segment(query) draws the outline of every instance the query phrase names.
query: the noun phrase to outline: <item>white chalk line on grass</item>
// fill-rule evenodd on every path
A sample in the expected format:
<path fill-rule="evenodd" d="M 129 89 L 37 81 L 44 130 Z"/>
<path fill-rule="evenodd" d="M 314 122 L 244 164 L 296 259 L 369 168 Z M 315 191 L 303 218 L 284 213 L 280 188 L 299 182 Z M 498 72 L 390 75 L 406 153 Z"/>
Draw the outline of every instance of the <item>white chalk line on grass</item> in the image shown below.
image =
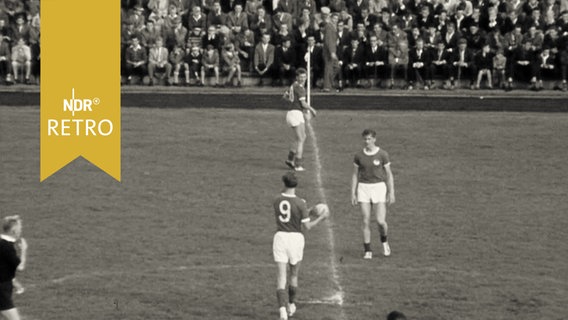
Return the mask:
<path fill-rule="evenodd" d="M 328 301 L 332 304 L 343 305 L 344 301 L 344 291 L 340 282 L 340 279 L 335 250 L 335 241 L 333 229 L 329 218 L 325 222 L 327 227 L 328 241 L 330 248 L 330 263 L 333 281 L 337 291 L 329 297 L 322 301 Z M 317 189 L 321 199 L 325 203 L 327 203 L 327 199 L 322 179 L 322 165 L 319 148 L 317 140 L 317 136 L 310 121 L 307 121 L 306 124 L 312 145 L 314 157 L 316 180 Z M 343 308 L 340 308 L 340 315 L 341 319 L 346 319 L 346 317 Z"/>

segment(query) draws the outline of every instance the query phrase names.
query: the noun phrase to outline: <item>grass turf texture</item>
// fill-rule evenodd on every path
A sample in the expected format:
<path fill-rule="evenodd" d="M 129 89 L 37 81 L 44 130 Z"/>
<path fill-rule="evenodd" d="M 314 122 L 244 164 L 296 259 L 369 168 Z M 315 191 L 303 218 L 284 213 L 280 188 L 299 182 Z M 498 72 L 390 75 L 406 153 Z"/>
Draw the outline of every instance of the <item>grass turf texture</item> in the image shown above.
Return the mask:
<path fill-rule="evenodd" d="M 321 225 L 307 234 L 307 246 L 300 278 L 298 319 L 375 319 L 382 319 L 393 309 L 401 310 L 411 319 L 563 319 L 568 313 L 568 266 L 566 180 L 568 114 L 517 113 L 481 113 L 346 111 L 322 111 L 314 122 L 323 167 L 322 178 L 332 214 L 331 224 Z M 76 161 L 39 184 L 39 109 L 0 107 L 0 151 L 2 159 L 1 215 L 22 214 L 25 235 L 30 245 L 28 269 L 18 276 L 28 290 L 14 300 L 26 319 L 277 319 L 274 268 L 270 248 L 275 224 L 270 202 L 280 189 L 290 133 L 282 111 L 222 109 L 122 109 L 122 183 L 118 183 L 84 160 Z M 392 257 L 382 258 L 376 228 L 372 230 L 376 259 L 363 261 L 358 209 L 349 205 L 353 154 L 361 147 L 360 132 L 367 127 L 378 129 L 378 144 L 390 153 L 397 191 L 397 202 L 388 212 Z M 330 266 L 328 227 L 333 227 L 339 280 L 345 294 L 343 306 L 316 303 L 335 293 Z M 306 172 L 301 174 L 299 193 L 311 204 L 319 203 L 311 145 L 307 141 Z"/>

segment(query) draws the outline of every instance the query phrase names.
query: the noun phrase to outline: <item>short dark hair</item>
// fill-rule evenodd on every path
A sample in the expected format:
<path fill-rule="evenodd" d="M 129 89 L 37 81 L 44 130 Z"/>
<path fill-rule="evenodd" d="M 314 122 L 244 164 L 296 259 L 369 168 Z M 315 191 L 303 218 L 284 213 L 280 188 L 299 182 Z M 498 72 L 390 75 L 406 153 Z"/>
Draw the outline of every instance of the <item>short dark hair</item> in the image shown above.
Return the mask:
<path fill-rule="evenodd" d="M 20 217 L 17 215 L 13 216 L 9 216 L 4 218 L 2 222 L 2 232 L 7 233 L 11 231 L 14 227 L 15 225 L 21 221 Z"/>
<path fill-rule="evenodd" d="M 366 129 L 362 132 L 362 136 L 364 137 L 367 136 L 372 136 L 373 138 L 376 137 L 376 131 L 375 131 L 371 129 Z"/>
<path fill-rule="evenodd" d="M 303 74 L 307 74 L 307 70 L 303 68 L 298 68 L 296 71 L 296 76 L 302 75 Z"/>
<path fill-rule="evenodd" d="M 287 172 L 286 174 L 282 176 L 282 180 L 286 188 L 294 188 L 297 186 L 298 182 L 297 177 L 296 177 L 294 172 Z"/>
<path fill-rule="evenodd" d="M 401 312 L 397 311 L 391 311 L 387 316 L 387 320 L 405 320 L 407 319 L 405 315 Z"/>

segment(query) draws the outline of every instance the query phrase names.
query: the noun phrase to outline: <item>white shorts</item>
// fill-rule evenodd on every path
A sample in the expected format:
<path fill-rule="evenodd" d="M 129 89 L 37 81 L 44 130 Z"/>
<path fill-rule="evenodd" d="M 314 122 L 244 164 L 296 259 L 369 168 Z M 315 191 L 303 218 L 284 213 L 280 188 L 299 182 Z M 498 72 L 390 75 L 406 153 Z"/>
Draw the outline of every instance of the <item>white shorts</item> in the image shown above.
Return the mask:
<path fill-rule="evenodd" d="M 303 234 L 298 232 L 285 232 L 279 231 L 274 235 L 273 242 L 273 254 L 275 262 L 288 263 L 295 265 L 303 259 L 303 253 L 305 242 Z"/>
<path fill-rule="evenodd" d="M 299 110 L 291 110 L 287 112 L 286 116 L 286 120 L 287 124 L 291 127 L 295 127 L 305 123 L 303 112 Z"/>
<path fill-rule="evenodd" d="M 367 203 L 386 203 L 386 196 L 387 188 L 385 182 L 380 182 L 378 183 L 358 183 L 357 192 L 357 198 L 358 202 Z"/>

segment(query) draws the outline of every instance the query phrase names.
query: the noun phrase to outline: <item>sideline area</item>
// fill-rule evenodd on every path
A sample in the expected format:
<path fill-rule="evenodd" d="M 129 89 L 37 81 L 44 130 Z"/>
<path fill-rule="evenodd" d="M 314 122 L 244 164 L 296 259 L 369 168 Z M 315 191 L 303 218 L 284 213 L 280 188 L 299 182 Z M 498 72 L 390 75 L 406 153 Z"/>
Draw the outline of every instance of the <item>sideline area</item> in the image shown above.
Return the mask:
<path fill-rule="evenodd" d="M 509 92 L 498 90 L 478 90 L 460 89 L 451 91 L 447 90 L 392 90 L 351 89 L 338 93 L 323 93 L 318 90 L 312 90 L 313 104 L 317 109 L 367 110 L 371 109 L 388 110 L 456 111 L 524 111 L 547 112 L 568 112 L 568 94 L 561 91 L 547 90 L 534 92 L 522 89 Z M 228 95 L 227 104 L 216 104 L 217 108 L 234 107 L 230 100 L 242 101 L 242 108 L 261 109 L 285 109 L 286 105 L 280 98 L 285 89 L 284 87 L 207 88 L 199 87 L 152 87 L 151 89 L 146 86 L 122 86 L 122 107 L 188 108 L 203 108 L 213 96 Z M 40 91 L 39 86 L 16 85 L 8 87 L 0 86 L 0 106 L 37 106 L 40 102 Z"/>

